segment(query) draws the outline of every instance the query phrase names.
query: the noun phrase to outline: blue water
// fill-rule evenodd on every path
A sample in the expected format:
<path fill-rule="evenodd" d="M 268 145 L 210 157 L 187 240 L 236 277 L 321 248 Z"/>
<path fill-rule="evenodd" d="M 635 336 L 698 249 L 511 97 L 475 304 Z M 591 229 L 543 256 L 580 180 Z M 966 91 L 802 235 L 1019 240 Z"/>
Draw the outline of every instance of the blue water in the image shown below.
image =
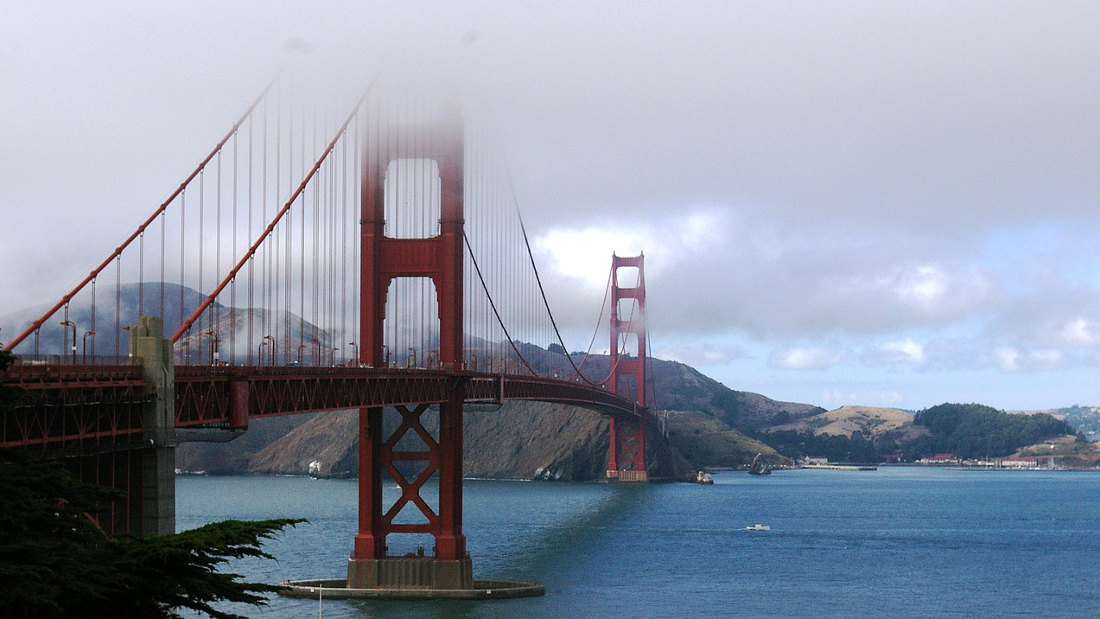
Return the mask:
<path fill-rule="evenodd" d="M 466 481 L 464 527 L 477 578 L 538 581 L 546 586 L 546 597 L 486 602 L 322 602 L 323 617 L 522 617 L 696 617 L 703 616 L 770 617 L 1100 617 L 1100 473 L 958 471 L 924 468 L 884 468 L 871 472 L 825 471 L 780 471 L 763 478 L 740 473 L 717 473 L 713 487 L 685 484 L 628 485 Z M 291 579 L 343 578 L 356 524 L 356 482 L 283 477 L 182 477 L 177 479 L 177 528 L 182 530 L 225 518 L 305 517 L 310 520 L 264 546 L 279 560 L 237 562 L 230 567 L 250 579 L 274 582 Z M 267 609 L 234 608 L 240 614 L 268 617 L 317 617 L 318 601 L 274 598 Z M 747 532 L 743 528 L 756 522 L 771 526 L 770 532 Z M 413 551 L 394 541 L 390 552 Z"/>

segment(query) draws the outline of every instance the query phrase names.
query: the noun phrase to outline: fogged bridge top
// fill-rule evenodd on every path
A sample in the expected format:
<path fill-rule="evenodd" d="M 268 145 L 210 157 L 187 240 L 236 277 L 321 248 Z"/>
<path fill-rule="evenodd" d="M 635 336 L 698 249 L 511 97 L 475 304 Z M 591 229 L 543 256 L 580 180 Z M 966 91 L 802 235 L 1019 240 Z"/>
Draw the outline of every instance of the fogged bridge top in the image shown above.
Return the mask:
<path fill-rule="evenodd" d="M 236 367 L 414 370 L 537 377 L 574 383 L 578 387 L 627 395 L 619 408 L 624 412 L 644 403 L 644 279 L 640 259 L 617 262 L 608 278 L 608 290 L 585 355 L 568 355 L 546 300 L 503 160 L 478 134 L 464 126 L 457 107 L 442 105 L 423 96 L 381 97 L 373 86 L 343 111 L 318 105 L 318 97 L 302 97 L 281 79 L 267 87 L 209 153 L 133 233 L 44 314 L 4 329 L 20 333 L 5 347 L 20 355 L 24 364 L 111 365 L 128 355 L 127 331 L 144 315 L 162 316 L 178 375 L 196 374 L 183 366 L 203 367 L 217 375 Z M 591 348 L 609 343 L 613 363 L 584 367 Z M 618 372 L 634 360 L 643 371 Z"/>

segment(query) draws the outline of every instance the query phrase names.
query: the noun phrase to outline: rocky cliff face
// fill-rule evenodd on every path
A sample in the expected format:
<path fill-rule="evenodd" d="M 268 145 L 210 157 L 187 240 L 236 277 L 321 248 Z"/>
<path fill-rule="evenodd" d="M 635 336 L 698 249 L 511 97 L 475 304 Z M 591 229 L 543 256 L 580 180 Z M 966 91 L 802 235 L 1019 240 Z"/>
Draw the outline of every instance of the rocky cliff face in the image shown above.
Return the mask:
<path fill-rule="evenodd" d="M 338 411 L 315 414 L 300 426 L 263 448 L 249 459 L 247 471 L 251 473 L 302 475 L 311 474 L 322 477 L 353 477 L 357 475 L 358 431 L 358 413 L 354 411 Z"/>
<path fill-rule="evenodd" d="M 176 449 L 176 468 L 188 472 L 202 472 L 210 474 L 238 474 L 248 472 L 252 458 L 258 452 L 292 432 L 296 428 L 316 416 L 311 414 L 304 414 L 251 420 L 248 431 L 238 435 L 219 430 L 207 430 L 199 432 L 178 432 L 182 441 Z"/>
<path fill-rule="evenodd" d="M 470 410 L 465 413 L 464 438 L 464 474 L 469 477 L 559 480 L 585 480 L 602 478 L 606 469 L 608 440 L 607 420 L 593 412 L 568 406 L 531 402 L 513 402 L 494 410 Z M 247 458 L 246 471 L 259 474 L 311 474 L 328 477 L 353 477 L 357 474 L 358 414 L 354 410 L 318 414 Z M 652 477 L 685 475 L 691 465 L 655 433 L 651 432 L 648 464 Z M 407 433 L 399 444 L 400 448 L 415 451 L 424 449 L 423 444 L 413 433 Z M 437 413 L 430 411 L 424 414 L 424 427 L 435 439 L 438 427 Z M 392 433 L 400 421 L 396 412 L 387 410 L 385 418 L 386 433 Z"/>

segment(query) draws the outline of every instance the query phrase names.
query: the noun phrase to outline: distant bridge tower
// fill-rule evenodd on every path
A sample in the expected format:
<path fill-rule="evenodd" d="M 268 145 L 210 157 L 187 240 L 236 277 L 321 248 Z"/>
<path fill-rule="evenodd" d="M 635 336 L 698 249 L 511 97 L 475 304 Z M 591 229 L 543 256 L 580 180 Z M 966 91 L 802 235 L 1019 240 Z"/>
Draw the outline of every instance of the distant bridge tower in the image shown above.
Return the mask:
<path fill-rule="evenodd" d="M 633 394 L 639 414 L 633 417 L 611 416 L 609 429 L 609 461 L 606 478 L 622 481 L 649 481 L 645 458 L 646 354 L 647 326 L 645 304 L 644 256 L 622 257 L 613 254 L 611 292 L 611 342 L 610 357 L 611 369 L 609 387 L 612 392 L 629 398 Z M 634 277 L 620 278 L 620 269 L 632 270 Z M 620 285 L 623 279 L 633 284 Z"/>
<path fill-rule="evenodd" d="M 456 111 L 440 119 L 418 124 L 389 124 L 368 140 L 363 172 L 361 207 L 361 274 L 360 363 L 378 368 L 387 366 L 383 334 L 387 297 L 395 278 L 429 278 L 435 286 L 439 320 L 439 365 L 444 370 L 461 370 L 463 355 L 463 195 L 464 153 L 462 124 Z M 389 436 L 383 430 L 383 408 L 361 408 L 359 424 L 359 525 L 348 567 L 348 588 L 411 587 L 442 589 L 471 588 L 472 572 L 462 528 L 462 434 L 465 382 L 455 377 L 448 400 L 439 404 L 439 439 L 433 438 L 421 420 L 429 404 L 397 406 L 402 422 Z M 398 175 L 402 165 L 429 162 L 439 189 L 418 197 L 438 201 L 439 234 L 425 238 L 394 238 L 386 235 L 385 214 L 386 191 L 398 185 L 387 181 L 387 175 Z M 411 558 L 387 556 L 387 536 L 394 534 L 431 534 L 435 541 L 434 554 Z M 383 505 L 383 473 L 389 474 L 400 487 L 401 495 L 392 505 Z M 438 513 L 421 496 L 420 491 L 434 475 L 438 475 Z M 397 445 L 405 435 L 420 437 L 424 451 L 403 451 Z M 410 480 L 400 471 L 423 466 L 421 472 Z M 416 514 L 415 523 L 399 517 L 403 510 Z"/>

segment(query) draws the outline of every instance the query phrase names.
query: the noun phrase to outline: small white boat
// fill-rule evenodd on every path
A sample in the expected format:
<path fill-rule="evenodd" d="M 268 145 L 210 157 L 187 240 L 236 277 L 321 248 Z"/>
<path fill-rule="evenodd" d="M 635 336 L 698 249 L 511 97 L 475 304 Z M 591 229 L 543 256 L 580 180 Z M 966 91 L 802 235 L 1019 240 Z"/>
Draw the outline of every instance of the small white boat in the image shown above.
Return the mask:
<path fill-rule="evenodd" d="M 747 531 L 770 531 L 770 526 L 764 525 L 759 523 L 750 526 L 746 526 L 745 529 Z"/>

